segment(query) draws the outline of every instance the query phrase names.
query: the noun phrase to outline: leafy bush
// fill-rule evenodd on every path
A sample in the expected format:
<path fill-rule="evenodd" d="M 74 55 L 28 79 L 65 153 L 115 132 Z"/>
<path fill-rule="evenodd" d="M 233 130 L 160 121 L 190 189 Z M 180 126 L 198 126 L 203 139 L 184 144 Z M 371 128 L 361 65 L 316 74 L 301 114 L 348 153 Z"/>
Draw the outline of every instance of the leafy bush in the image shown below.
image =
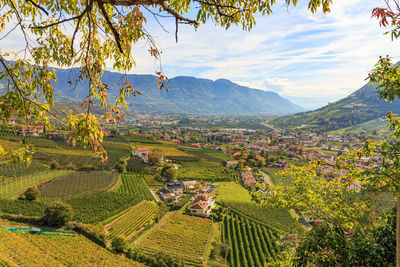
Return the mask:
<path fill-rule="evenodd" d="M 70 204 L 65 203 L 60 201 L 56 201 L 48 206 L 45 211 L 45 216 L 43 217 L 43 221 L 47 224 L 51 226 L 54 226 L 59 227 L 63 226 L 73 218 L 74 214 L 74 212 Z"/>
<path fill-rule="evenodd" d="M 111 244 L 112 250 L 118 253 L 122 253 L 126 251 L 128 247 L 128 245 L 127 241 L 123 238 L 118 236 L 113 238 Z"/>
<path fill-rule="evenodd" d="M 30 201 L 32 201 L 37 200 L 40 196 L 40 191 L 36 188 L 38 187 L 29 187 L 23 194 L 23 199 Z"/>

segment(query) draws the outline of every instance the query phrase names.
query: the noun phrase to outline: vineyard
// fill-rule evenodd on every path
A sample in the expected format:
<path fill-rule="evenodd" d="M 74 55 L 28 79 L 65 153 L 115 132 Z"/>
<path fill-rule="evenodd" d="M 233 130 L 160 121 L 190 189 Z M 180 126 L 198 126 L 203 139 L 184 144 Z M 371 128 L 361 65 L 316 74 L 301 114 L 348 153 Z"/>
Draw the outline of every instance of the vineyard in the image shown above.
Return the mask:
<path fill-rule="evenodd" d="M 223 220 L 222 235 L 223 242 L 230 244 L 229 259 L 230 266 L 236 267 L 237 266 L 251 267 L 262 266 L 271 259 L 276 259 L 277 249 L 276 242 L 277 236 L 271 229 L 248 220 L 246 218 L 235 215 L 226 215 Z"/>
<path fill-rule="evenodd" d="M 0 232 L 0 250 L 1 260 L 8 266 L 144 266 L 140 264 L 117 255 L 113 254 L 105 249 L 98 246 L 81 236 L 63 238 L 45 237 L 37 235 L 5 232 Z"/>
<path fill-rule="evenodd" d="M 109 149 L 124 150 L 130 152 L 131 150 L 131 145 L 130 147 L 129 143 L 122 143 L 116 142 L 104 141 L 103 144 L 104 148 Z"/>
<path fill-rule="evenodd" d="M 223 167 L 219 164 L 215 162 L 184 162 L 179 169 L 178 174 L 178 178 L 182 180 L 200 180 L 213 182 L 220 181 L 235 180 L 235 173 L 233 170 Z"/>
<path fill-rule="evenodd" d="M 144 169 L 147 165 L 145 163 L 141 158 L 137 156 L 133 156 L 127 161 L 127 165 L 126 170 L 129 172 L 139 172 Z"/>
<path fill-rule="evenodd" d="M 54 178 L 68 174 L 71 171 L 59 170 L 49 171 L 51 170 L 39 173 L 33 175 L 16 177 L 6 178 L 0 183 L 0 198 L 4 198 L 9 199 L 15 198 L 27 188 L 48 180 L 54 179 Z"/>
<path fill-rule="evenodd" d="M 152 219 L 158 208 L 157 203 L 148 201 L 143 201 L 140 203 L 124 211 L 113 218 L 112 217 L 112 221 L 106 223 L 105 228 L 112 236 L 119 236 L 123 237 L 128 240 L 130 240 L 137 234 L 140 229 L 144 226 Z"/>
<path fill-rule="evenodd" d="M 97 223 L 102 221 L 115 215 L 131 206 L 132 206 L 139 202 L 133 197 L 126 194 L 114 192 L 100 191 L 84 194 L 83 194 L 67 199 L 66 202 L 70 204 L 75 212 L 74 220 L 79 222 L 86 223 Z"/>
<path fill-rule="evenodd" d="M 124 174 L 120 175 L 121 180 L 121 184 L 119 188 L 118 187 L 117 192 L 129 194 L 138 200 L 149 200 L 149 201 L 153 200 L 153 199 L 152 195 L 145 182 L 144 183 L 143 175 L 135 174 Z"/>
<path fill-rule="evenodd" d="M 205 256 L 205 253 L 212 230 L 212 221 L 208 219 L 173 213 L 168 213 L 166 218 L 153 228 L 145 235 L 137 241 L 137 247 L 139 247 L 143 253 L 153 254 L 159 251 L 163 251 L 167 253 L 183 259 L 184 263 L 190 265 L 201 266 Z"/>
<path fill-rule="evenodd" d="M 1 177 L 15 177 L 31 175 L 40 172 L 42 172 L 49 169 L 49 167 L 37 161 L 34 161 L 30 164 L 22 163 L 18 164 L 6 165 L 0 166 L 0 182 L 1 181 L 5 180 L 5 178 L 2 179 Z"/>
<path fill-rule="evenodd" d="M 118 179 L 117 175 L 110 172 L 76 172 L 52 180 L 38 187 L 40 191 L 43 198 L 65 198 L 74 196 L 82 193 L 91 192 L 99 190 L 108 188 L 117 183 Z"/>
<path fill-rule="evenodd" d="M 0 212 L 6 213 L 9 214 L 16 214 L 16 215 L 20 214 L 26 216 L 43 216 L 45 210 L 47 206 L 45 203 L 37 201 L 14 200 L 3 199 L 0 199 Z"/>
<path fill-rule="evenodd" d="M 254 203 L 249 203 L 234 201 L 230 201 L 225 203 L 223 203 L 230 207 L 232 211 L 243 216 L 247 216 L 285 232 L 298 232 L 303 230 L 301 225 L 296 219 L 292 217 L 287 209 L 279 208 L 268 208 L 260 206 Z"/>
<path fill-rule="evenodd" d="M 221 158 L 215 157 L 211 154 L 211 150 L 200 149 L 196 149 L 183 147 L 179 147 L 179 151 L 180 150 L 188 154 L 192 155 L 197 158 L 200 159 L 207 161 L 214 162 L 222 162 L 223 160 Z"/>

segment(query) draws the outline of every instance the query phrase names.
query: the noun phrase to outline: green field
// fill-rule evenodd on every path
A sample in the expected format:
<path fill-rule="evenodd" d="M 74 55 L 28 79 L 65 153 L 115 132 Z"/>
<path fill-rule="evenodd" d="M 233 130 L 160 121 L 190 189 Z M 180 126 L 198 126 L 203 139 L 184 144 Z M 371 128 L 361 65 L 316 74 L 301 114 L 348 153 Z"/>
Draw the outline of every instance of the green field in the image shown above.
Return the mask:
<path fill-rule="evenodd" d="M 105 225 L 105 230 L 111 234 L 111 236 L 120 236 L 128 240 L 132 239 L 136 235 L 140 229 L 146 225 L 152 219 L 158 208 L 157 204 L 152 201 L 143 201 L 138 204 L 124 211 L 116 216 L 112 218 L 112 221 L 107 220 L 107 222 Z"/>
<path fill-rule="evenodd" d="M 183 162 L 179 168 L 178 173 L 178 179 L 185 180 L 200 180 L 213 182 L 222 181 L 234 180 L 235 174 L 233 170 L 223 167 L 220 163 L 215 162 L 203 161 L 197 162 Z"/>
<path fill-rule="evenodd" d="M 201 266 L 205 255 L 208 243 L 212 230 L 212 220 L 174 213 L 169 213 L 161 222 L 154 227 L 145 235 L 138 239 L 136 245 L 144 253 L 153 254 L 160 250 L 173 256 L 181 257 L 186 264 Z"/>
<path fill-rule="evenodd" d="M 217 201 L 221 201 L 225 202 L 230 201 L 234 201 L 245 202 L 250 203 L 252 199 L 250 193 L 249 195 L 249 191 L 244 188 L 244 187 L 237 183 L 232 181 L 233 182 L 217 182 L 218 186 L 211 194 L 215 197 Z"/>
<path fill-rule="evenodd" d="M 115 184 L 116 184 L 118 180 L 118 176 L 113 173 L 109 172 L 76 172 L 54 179 L 49 182 L 42 185 L 38 187 L 41 193 L 41 197 L 46 198 L 66 198 L 81 194 L 82 193 L 91 192 L 95 191 L 109 188 Z"/>

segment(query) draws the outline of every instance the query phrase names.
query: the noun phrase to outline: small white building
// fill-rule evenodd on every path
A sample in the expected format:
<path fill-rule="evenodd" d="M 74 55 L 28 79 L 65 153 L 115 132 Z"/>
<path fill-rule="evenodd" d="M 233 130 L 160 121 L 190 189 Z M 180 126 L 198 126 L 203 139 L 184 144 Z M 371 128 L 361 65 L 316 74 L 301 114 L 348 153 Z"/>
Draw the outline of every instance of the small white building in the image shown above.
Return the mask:
<path fill-rule="evenodd" d="M 167 193 L 179 195 L 183 194 L 183 193 L 185 186 L 182 181 L 177 181 L 173 182 L 167 182 L 165 185 L 165 189 L 169 192 Z"/>

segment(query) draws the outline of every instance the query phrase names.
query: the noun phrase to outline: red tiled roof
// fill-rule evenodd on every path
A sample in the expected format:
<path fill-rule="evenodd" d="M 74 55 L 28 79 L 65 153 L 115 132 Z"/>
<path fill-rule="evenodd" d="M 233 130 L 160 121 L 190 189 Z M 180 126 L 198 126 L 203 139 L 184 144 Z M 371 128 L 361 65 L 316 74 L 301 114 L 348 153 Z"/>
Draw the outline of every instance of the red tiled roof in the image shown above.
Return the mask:
<path fill-rule="evenodd" d="M 137 151 L 148 151 L 149 149 L 145 147 L 140 147 L 142 148 L 137 148 Z"/>

